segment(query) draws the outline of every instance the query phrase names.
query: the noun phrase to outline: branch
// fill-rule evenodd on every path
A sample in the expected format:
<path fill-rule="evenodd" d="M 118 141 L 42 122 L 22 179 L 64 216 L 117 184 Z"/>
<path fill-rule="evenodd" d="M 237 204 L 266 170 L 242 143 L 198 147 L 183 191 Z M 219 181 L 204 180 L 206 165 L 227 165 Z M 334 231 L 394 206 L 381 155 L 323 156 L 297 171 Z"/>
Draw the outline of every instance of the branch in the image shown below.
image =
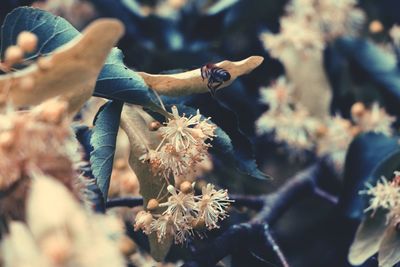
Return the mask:
<path fill-rule="evenodd" d="M 326 184 L 326 180 L 333 180 L 335 175 L 330 166 L 323 161 L 321 161 L 307 168 L 288 180 L 282 187 L 272 194 L 268 195 L 264 197 L 264 206 L 260 213 L 251 222 L 267 222 L 272 225 L 295 203 L 302 198 L 313 195 L 317 195 L 332 203 L 336 204 L 337 199 L 329 193 L 321 189 L 320 185 Z"/>
<path fill-rule="evenodd" d="M 282 266 L 287 267 L 289 266 L 285 258 L 269 232 L 268 225 L 260 223 L 251 224 L 249 223 L 241 223 L 243 224 L 233 225 L 220 236 L 215 239 L 212 243 L 207 245 L 203 250 L 196 251 L 192 261 L 187 262 L 181 267 L 206 267 L 213 266 L 227 255 L 243 253 L 243 251 L 251 251 L 253 255 L 256 254 L 252 251 L 257 251 L 257 258 L 264 262 L 263 257 L 267 257 L 258 253 L 265 253 L 272 249 L 276 252 L 280 261 Z"/>
<path fill-rule="evenodd" d="M 130 207 L 130 208 L 143 205 L 143 198 L 141 197 L 127 197 L 125 198 L 118 198 L 110 199 L 106 204 L 106 208 L 123 207 Z"/>
<path fill-rule="evenodd" d="M 329 183 L 335 178 L 335 173 L 323 160 L 307 168 L 288 180 L 277 192 L 262 197 L 264 204 L 263 208 L 257 216 L 248 223 L 244 223 L 232 226 L 220 236 L 214 240 L 204 248 L 194 252 L 193 260 L 184 264 L 182 267 L 191 267 L 214 266 L 222 259 L 228 255 L 233 254 L 243 253 L 243 251 L 249 251 L 257 250 L 264 252 L 273 249 L 282 267 L 288 267 L 289 265 L 283 253 L 269 231 L 270 226 L 274 224 L 293 204 L 310 195 L 317 195 L 335 204 L 337 201 L 335 197 L 321 189 L 320 186 Z M 249 197 L 242 197 L 237 199 L 243 204 L 258 203 L 260 197 L 247 198 Z"/>
<path fill-rule="evenodd" d="M 264 206 L 264 197 L 262 196 L 253 196 L 233 195 L 229 195 L 230 199 L 234 200 L 233 205 L 236 206 L 245 206 L 253 209 L 258 210 L 262 209 Z M 106 208 L 123 207 L 131 207 L 142 206 L 143 204 L 143 198 L 141 197 L 120 197 L 122 198 L 118 198 L 110 199 L 106 204 Z"/>

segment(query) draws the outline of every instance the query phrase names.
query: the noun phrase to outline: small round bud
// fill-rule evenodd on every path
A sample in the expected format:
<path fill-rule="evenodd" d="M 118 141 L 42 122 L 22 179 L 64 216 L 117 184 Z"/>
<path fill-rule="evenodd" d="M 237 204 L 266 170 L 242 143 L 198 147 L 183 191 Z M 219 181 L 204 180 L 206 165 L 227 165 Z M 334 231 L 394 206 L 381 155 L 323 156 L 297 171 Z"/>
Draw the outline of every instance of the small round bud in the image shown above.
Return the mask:
<path fill-rule="evenodd" d="M 20 79 L 19 85 L 22 90 L 29 91 L 33 89 L 35 84 L 35 81 L 33 77 L 29 76 L 28 76 Z"/>
<path fill-rule="evenodd" d="M 364 115 L 366 110 L 365 106 L 364 104 L 360 102 L 357 102 L 353 104 L 351 108 L 351 114 L 353 118 L 358 118 Z"/>
<path fill-rule="evenodd" d="M 0 147 L 5 149 L 9 149 L 13 146 L 14 142 L 13 141 L 14 137 L 12 133 L 10 132 L 4 132 L 0 134 Z"/>
<path fill-rule="evenodd" d="M 193 187 L 191 183 L 189 181 L 185 181 L 180 184 L 180 191 L 184 193 L 184 194 L 188 194 L 192 192 L 193 191 Z"/>
<path fill-rule="evenodd" d="M 38 39 L 36 35 L 32 33 L 27 31 L 24 31 L 20 33 L 17 38 L 17 44 L 24 52 L 31 53 L 35 51 L 37 46 L 38 40 Z"/>
<path fill-rule="evenodd" d="M 380 21 L 376 20 L 373 20 L 369 25 L 369 31 L 372 33 L 379 33 L 383 31 L 384 30 L 384 26 L 383 25 Z"/>
<path fill-rule="evenodd" d="M 321 126 L 317 127 L 316 132 L 316 136 L 320 138 L 324 136 L 328 133 L 328 128 L 324 125 L 319 125 Z"/>
<path fill-rule="evenodd" d="M 156 199 L 151 199 L 148 201 L 147 208 L 147 209 L 151 211 L 156 209 L 157 207 L 158 209 L 159 203 Z"/>
<path fill-rule="evenodd" d="M 52 59 L 49 57 L 42 57 L 37 60 L 37 64 L 39 68 L 40 69 L 46 71 L 44 70 L 49 70 L 53 65 Z"/>
<path fill-rule="evenodd" d="M 23 55 L 24 55 L 23 51 L 20 47 L 16 46 L 10 46 L 6 49 L 5 54 L 5 63 L 11 66 L 19 62 L 23 59 Z"/>
<path fill-rule="evenodd" d="M 167 188 L 168 192 L 172 193 L 170 194 L 175 194 L 176 193 L 175 188 L 173 185 L 168 185 Z"/>
<path fill-rule="evenodd" d="M 51 101 L 47 102 L 45 107 L 40 114 L 40 118 L 44 121 L 55 124 L 57 124 L 61 123 L 68 108 L 68 103 L 64 101 Z"/>
<path fill-rule="evenodd" d="M 137 248 L 136 244 L 128 237 L 123 235 L 119 241 L 119 248 L 123 255 L 127 256 L 131 255 L 136 252 Z"/>
<path fill-rule="evenodd" d="M 154 131 L 158 130 L 161 126 L 161 123 L 157 121 L 153 121 L 149 123 L 149 129 L 150 131 Z"/>

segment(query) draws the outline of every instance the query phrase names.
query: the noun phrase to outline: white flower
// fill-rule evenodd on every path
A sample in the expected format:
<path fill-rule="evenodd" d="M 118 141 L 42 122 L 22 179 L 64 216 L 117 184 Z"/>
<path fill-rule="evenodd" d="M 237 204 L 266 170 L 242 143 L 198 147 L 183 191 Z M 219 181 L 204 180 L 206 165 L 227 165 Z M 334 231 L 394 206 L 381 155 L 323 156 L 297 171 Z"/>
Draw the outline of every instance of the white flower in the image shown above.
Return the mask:
<path fill-rule="evenodd" d="M 292 149 L 304 151 L 305 150 L 312 150 L 314 147 L 316 131 L 320 125 L 320 123 L 317 119 L 310 117 L 304 109 L 299 109 L 294 111 L 289 109 L 283 113 L 276 113 L 268 111 L 263 114 L 256 122 L 257 132 L 259 134 L 270 133 L 274 133 L 274 138 L 276 142 L 286 144 Z"/>
<path fill-rule="evenodd" d="M 395 120 L 395 117 L 388 115 L 384 109 L 379 107 L 378 103 L 374 103 L 371 108 L 371 109 L 364 113 L 364 115 L 359 118 L 356 122 L 357 124 L 364 133 L 369 131 L 377 133 L 381 133 L 390 137 L 393 133 L 391 126 Z"/>
<path fill-rule="evenodd" d="M 175 220 L 172 215 L 167 213 L 160 216 L 156 219 L 154 219 L 151 225 L 151 231 L 157 233 L 158 242 L 162 243 L 165 239 L 169 237 L 173 237 L 176 244 L 182 244 L 187 242 L 189 237 L 193 235 L 193 229 L 191 225 L 183 220 Z"/>
<path fill-rule="evenodd" d="M 175 177 L 188 175 L 201 169 L 200 164 L 208 160 L 208 149 L 211 145 L 205 142 L 213 139 L 216 126 L 208 121 L 210 119 L 202 119 L 198 110 L 197 114 L 188 118 L 179 115 L 177 108 L 174 106 L 172 110 L 173 119 L 169 119 L 168 123 L 164 127 L 160 127 L 159 130 L 164 138 L 155 150 L 150 150 L 140 157 L 141 161 L 149 163 L 153 173 L 163 175 L 167 180 L 172 173 Z"/>
<path fill-rule="evenodd" d="M 224 219 L 228 216 L 226 208 L 227 209 L 233 201 L 229 199 L 228 195 L 227 190 L 215 190 L 214 185 L 208 183 L 207 186 L 202 188 L 202 195 L 195 198 L 198 198 L 200 211 L 199 214 L 199 218 L 203 219 L 208 229 L 218 228 L 217 222 Z"/>
<path fill-rule="evenodd" d="M 385 177 L 381 177 L 380 181 L 378 181 L 376 185 L 372 186 L 371 184 L 367 184 L 367 189 L 359 192 L 360 194 L 364 194 L 371 197 L 369 201 L 369 207 L 365 211 L 373 210 L 374 211 L 379 208 L 387 209 L 390 210 L 395 208 L 399 206 L 400 200 L 400 187 L 393 183 L 388 181 Z"/>
<path fill-rule="evenodd" d="M 304 18 L 292 17 L 283 17 L 281 20 L 281 30 L 278 34 L 264 33 L 261 36 L 261 40 L 266 48 L 274 58 L 282 58 L 284 53 L 289 50 L 286 48 L 305 53 L 321 52 L 324 48 L 324 44 L 323 37 L 319 31 Z"/>
<path fill-rule="evenodd" d="M 344 119 L 339 116 L 334 117 L 329 119 L 326 125 L 324 132 L 322 132 L 320 137 L 317 142 L 317 155 L 321 157 L 326 156 L 332 161 L 338 170 L 342 170 L 344 163 L 347 150 L 349 145 L 353 139 L 354 135 L 350 121 Z"/>
<path fill-rule="evenodd" d="M 191 145 L 195 145 L 203 143 L 206 139 L 211 138 L 214 134 L 212 125 L 205 121 L 201 125 L 201 116 L 198 110 L 196 115 L 187 118 L 179 115 L 177 107 L 173 105 L 172 110 L 173 119 L 169 119 L 168 123 L 163 127 L 161 126 L 159 130 L 165 139 L 174 146 L 176 151 L 179 152 L 186 149 Z"/>
<path fill-rule="evenodd" d="M 400 26 L 398 25 L 394 25 L 390 30 L 389 34 L 393 41 L 396 46 L 400 46 Z"/>
<path fill-rule="evenodd" d="M 266 88 L 262 88 L 260 91 L 261 101 L 269 106 L 269 112 L 287 112 L 290 107 L 289 105 L 293 103 L 292 95 L 293 93 L 293 85 L 287 82 L 284 76 L 281 76 L 270 86 Z"/>
<path fill-rule="evenodd" d="M 55 179 L 37 172 L 33 174 L 32 188 L 27 203 L 27 225 L 34 243 L 38 250 L 43 264 L 39 264 L 37 257 L 33 253 L 36 249 L 30 249 L 33 245 L 23 241 L 24 247 L 19 242 L 19 247 L 32 252 L 23 255 L 19 253 L 19 249 L 8 242 L 2 243 L 2 251 L 7 251 L 7 254 L 15 256 L 11 265 L 5 265 L 5 267 L 14 267 L 16 262 L 24 262 L 33 264 L 32 266 L 47 266 L 46 262 L 59 266 L 91 267 L 92 266 L 107 267 L 112 266 L 121 267 L 125 266 L 124 259 L 117 245 L 120 236 L 123 235 L 122 227 L 118 226 L 114 219 L 103 215 L 94 215 L 86 213 L 84 208 L 78 203 L 67 189 Z M 10 240 L 19 240 L 21 226 L 17 230 L 11 232 Z"/>
<path fill-rule="evenodd" d="M 51 267 L 50 262 L 46 258 L 42 256 L 37 244 L 34 239 L 26 225 L 21 222 L 15 222 L 17 221 L 9 223 L 9 234 L 5 236 L 1 243 L 1 249 L 2 259 L 4 267 L 25 266 L 34 266 Z"/>
<path fill-rule="evenodd" d="M 134 230 L 136 231 L 140 229 L 142 229 L 144 233 L 149 234 L 151 233 L 151 225 L 153 218 L 151 213 L 141 210 L 143 211 L 138 212 L 138 213 L 135 218 Z"/>
<path fill-rule="evenodd" d="M 171 195 L 168 199 L 168 201 L 164 203 L 159 204 L 160 207 L 167 207 L 166 211 L 162 215 L 169 214 L 173 220 L 178 229 L 179 225 L 189 223 L 193 220 L 193 217 L 196 217 L 198 213 L 198 207 L 193 193 L 188 193 L 186 194 L 181 192 L 177 192 L 175 188 L 171 184 L 167 188 Z"/>

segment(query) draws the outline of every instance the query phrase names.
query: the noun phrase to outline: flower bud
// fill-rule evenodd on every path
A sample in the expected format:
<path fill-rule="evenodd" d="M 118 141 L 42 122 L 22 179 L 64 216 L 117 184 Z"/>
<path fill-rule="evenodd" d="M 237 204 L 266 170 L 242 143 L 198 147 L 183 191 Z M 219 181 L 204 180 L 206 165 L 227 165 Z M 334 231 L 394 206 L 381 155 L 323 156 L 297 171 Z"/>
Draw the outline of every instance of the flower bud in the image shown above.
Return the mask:
<path fill-rule="evenodd" d="M 193 191 L 193 187 L 191 183 L 189 181 L 185 181 L 180 184 L 180 191 L 184 193 L 184 194 L 188 194 L 192 192 Z"/>
<path fill-rule="evenodd" d="M 149 129 L 150 131 L 154 131 L 158 130 L 161 126 L 161 123 L 157 121 L 153 121 L 149 123 Z"/>
<path fill-rule="evenodd" d="M 380 21 L 376 20 L 373 20 L 369 25 L 369 31 L 372 33 L 379 33 L 383 31 L 384 30 L 384 26 L 383 25 Z"/>
<path fill-rule="evenodd" d="M 31 53 L 35 51 L 37 46 L 38 40 L 37 36 L 31 32 L 25 31 L 19 34 L 17 38 L 17 44 L 24 52 Z"/>
<path fill-rule="evenodd" d="M 354 119 L 359 118 L 365 114 L 366 109 L 364 104 L 360 102 L 357 102 L 353 104 L 351 108 L 351 114 Z"/>
<path fill-rule="evenodd" d="M 159 203 L 156 199 L 151 199 L 148 201 L 147 208 L 147 209 L 151 211 L 156 209 L 157 207 L 158 209 Z"/>
<path fill-rule="evenodd" d="M 29 76 L 21 78 L 19 85 L 22 90 L 29 91 L 33 89 L 35 84 L 35 81 L 33 77 Z"/>
<path fill-rule="evenodd" d="M 11 66 L 15 64 L 20 62 L 23 58 L 24 52 L 23 54 L 23 50 L 20 47 L 16 46 L 10 46 L 6 49 L 5 54 L 5 63 Z"/>
<path fill-rule="evenodd" d="M 53 65 L 53 63 L 50 57 L 41 57 L 37 60 L 37 64 L 39 68 L 40 69 L 46 71 L 44 70 L 49 70 Z"/>

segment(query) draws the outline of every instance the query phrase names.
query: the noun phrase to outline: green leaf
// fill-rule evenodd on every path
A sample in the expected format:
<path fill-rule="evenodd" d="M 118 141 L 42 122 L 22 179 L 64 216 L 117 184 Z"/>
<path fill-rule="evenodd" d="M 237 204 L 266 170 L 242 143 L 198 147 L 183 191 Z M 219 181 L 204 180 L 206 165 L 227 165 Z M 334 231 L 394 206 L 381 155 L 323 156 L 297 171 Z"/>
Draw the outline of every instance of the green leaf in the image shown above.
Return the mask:
<path fill-rule="evenodd" d="M 105 202 L 107 199 L 108 192 L 113 165 L 114 156 L 115 152 L 117 135 L 119 130 L 120 116 L 123 104 L 118 101 L 110 101 L 101 107 L 94 120 L 94 127 L 91 136 L 90 143 L 94 150 L 90 154 L 90 161 L 92 169 L 92 172 L 103 195 Z"/>

